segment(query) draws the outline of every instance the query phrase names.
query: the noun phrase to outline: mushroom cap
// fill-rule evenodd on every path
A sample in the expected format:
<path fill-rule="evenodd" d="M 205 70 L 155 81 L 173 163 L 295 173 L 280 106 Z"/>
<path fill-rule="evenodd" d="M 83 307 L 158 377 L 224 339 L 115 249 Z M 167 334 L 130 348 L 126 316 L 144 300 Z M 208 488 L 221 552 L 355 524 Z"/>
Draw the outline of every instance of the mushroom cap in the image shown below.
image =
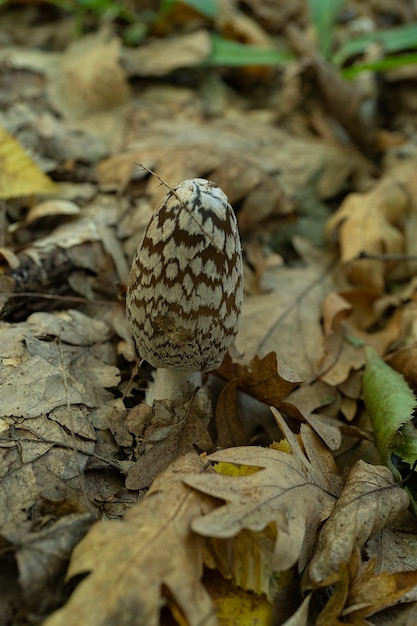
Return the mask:
<path fill-rule="evenodd" d="M 220 365 L 228 348 L 235 338 L 238 330 L 243 296 L 243 271 L 241 247 L 236 217 L 226 195 L 215 183 L 200 178 L 183 181 L 166 195 L 160 207 L 153 215 L 147 227 L 132 264 L 127 291 L 127 314 L 140 356 L 155 367 L 171 368 L 192 371 L 203 371 L 214 369 Z"/>

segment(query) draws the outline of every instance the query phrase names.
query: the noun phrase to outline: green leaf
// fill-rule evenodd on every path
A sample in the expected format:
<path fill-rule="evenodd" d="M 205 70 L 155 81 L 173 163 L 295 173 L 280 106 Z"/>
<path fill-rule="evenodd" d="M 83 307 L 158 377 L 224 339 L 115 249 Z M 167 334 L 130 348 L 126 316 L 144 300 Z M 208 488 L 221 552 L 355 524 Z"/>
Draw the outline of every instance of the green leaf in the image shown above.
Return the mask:
<path fill-rule="evenodd" d="M 392 461 L 392 453 L 397 454 L 404 442 L 404 438 L 401 432 L 401 427 L 412 419 L 413 410 L 416 406 L 415 396 L 402 376 L 383 361 L 372 348 L 366 347 L 367 362 L 363 379 L 363 394 L 367 410 L 370 416 L 376 439 L 377 446 L 383 463 L 387 465 L 397 479 L 402 478 Z"/>
<path fill-rule="evenodd" d="M 417 54 L 408 54 L 383 58 L 374 62 L 353 64 L 353 66 L 341 69 L 341 73 L 345 79 L 351 79 L 361 72 L 366 71 L 382 72 L 391 69 L 408 65 L 417 64 Z"/>
<path fill-rule="evenodd" d="M 319 49 L 322 55 L 325 59 L 329 59 L 331 52 L 333 42 L 335 22 L 341 7 L 343 6 L 345 0 L 309 0 L 308 3 L 312 22 L 316 31 L 317 43 Z"/>
<path fill-rule="evenodd" d="M 380 44 L 384 54 L 388 54 L 417 48 L 417 21 L 406 25 L 390 29 L 378 31 L 349 41 L 339 49 L 332 59 L 333 63 L 340 66 L 350 57 L 365 52 L 371 44 L 376 43 Z"/>
<path fill-rule="evenodd" d="M 217 0 L 181 0 L 181 3 L 193 8 L 199 13 L 209 18 L 213 18 L 218 14 L 218 9 Z M 167 11 L 171 9 L 179 0 L 163 0 L 160 7 L 160 11 Z"/>
<path fill-rule="evenodd" d="M 211 34 L 212 47 L 212 51 L 207 63 L 212 66 L 228 66 L 239 67 L 255 65 L 279 65 L 287 62 L 294 57 L 289 53 L 274 49 L 270 49 L 262 48 L 224 39 L 217 35 Z"/>

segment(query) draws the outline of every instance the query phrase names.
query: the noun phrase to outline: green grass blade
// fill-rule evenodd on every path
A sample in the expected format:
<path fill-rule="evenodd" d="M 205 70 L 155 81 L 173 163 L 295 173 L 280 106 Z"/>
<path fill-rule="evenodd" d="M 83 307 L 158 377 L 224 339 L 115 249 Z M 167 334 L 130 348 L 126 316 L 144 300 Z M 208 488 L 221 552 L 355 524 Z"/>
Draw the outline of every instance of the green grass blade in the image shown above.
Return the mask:
<path fill-rule="evenodd" d="M 345 79 L 352 79 L 358 74 L 364 71 L 383 72 L 392 69 L 409 65 L 417 64 L 417 53 L 409 54 L 387 57 L 374 62 L 366 63 L 359 63 L 342 69 L 341 73 Z"/>
<path fill-rule="evenodd" d="M 334 36 L 334 25 L 339 12 L 345 1 L 346 0 L 308 0 L 311 19 L 316 32 L 317 41 L 317 45 L 322 55 L 326 59 L 330 59 Z"/>
<path fill-rule="evenodd" d="M 286 63 L 294 57 L 290 53 L 281 51 L 277 49 L 270 49 L 262 48 L 224 39 L 217 35 L 211 34 L 212 48 L 212 52 L 206 64 L 213 66 L 222 66 L 241 67 L 255 65 L 280 65 Z"/>
<path fill-rule="evenodd" d="M 381 45 L 384 54 L 388 54 L 417 48 L 417 21 L 406 25 L 386 30 L 379 31 L 360 37 L 353 39 L 342 46 L 332 58 L 333 63 L 340 66 L 352 56 L 364 53 L 371 44 L 376 43 Z"/>

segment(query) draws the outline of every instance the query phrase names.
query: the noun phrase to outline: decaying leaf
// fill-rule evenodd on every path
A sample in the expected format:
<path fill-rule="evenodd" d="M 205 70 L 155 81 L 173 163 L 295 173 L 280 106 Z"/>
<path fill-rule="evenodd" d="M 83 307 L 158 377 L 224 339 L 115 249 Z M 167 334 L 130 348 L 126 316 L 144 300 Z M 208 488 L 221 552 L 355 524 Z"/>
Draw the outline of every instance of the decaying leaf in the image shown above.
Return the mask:
<path fill-rule="evenodd" d="M 316 626 L 333 626 L 345 624 L 352 624 L 352 626 L 367 626 L 370 622 L 364 619 L 402 600 L 410 589 L 417 583 L 417 572 L 400 572 L 393 574 L 386 572 L 375 573 L 375 559 L 366 562 L 362 562 L 359 548 L 355 548 L 348 562 L 341 563 L 337 572 L 331 575 L 319 585 L 330 592 L 330 597 L 314 622 Z"/>
<path fill-rule="evenodd" d="M 417 571 L 417 537 L 415 533 L 388 527 L 384 527 L 365 543 L 365 552 L 368 558 L 375 560 L 375 565 L 374 570 L 377 575 L 384 572 L 391 573 L 407 572 Z M 403 597 L 404 602 L 417 601 L 417 586 Z"/>
<path fill-rule="evenodd" d="M 207 592 L 200 582 L 203 566 L 203 539 L 190 531 L 191 520 L 212 508 L 211 500 L 191 490 L 182 483 L 182 478 L 190 472 L 200 472 L 204 464 L 193 452 L 172 464 L 168 470 L 160 474 L 144 499 L 129 511 L 122 522 L 101 521 L 94 525 L 74 551 L 68 572 L 68 578 L 80 575 L 86 576 L 77 587 L 66 605 L 46 620 L 45 626 L 107 626 L 111 624 L 135 624 L 139 626 L 158 626 L 160 609 L 169 602 L 173 603 L 191 626 L 215 626 L 217 622 L 212 602 Z"/>
<path fill-rule="evenodd" d="M 407 508 L 410 499 L 402 488 L 394 483 L 391 473 L 388 469 L 382 466 L 369 465 L 363 461 L 358 461 L 351 471 L 342 493 L 337 501 L 331 514 L 320 533 L 319 544 L 309 566 L 308 574 L 311 580 L 316 583 L 322 582 L 338 571 L 340 564 L 348 562 L 353 551 L 357 546 L 361 547 L 366 540 L 395 518 L 399 512 Z"/>
<path fill-rule="evenodd" d="M 269 353 L 262 358 L 255 355 L 249 364 L 232 361 L 231 356 L 227 353 L 222 365 L 216 371 L 228 380 L 235 380 L 238 387 L 246 393 L 264 403 L 278 407 L 283 399 L 302 381 L 296 372 L 280 361 L 275 353 Z"/>
<path fill-rule="evenodd" d="M 242 530 L 262 531 L 270 523 L 275 524 L 277 535 L 272 563 L 275 570 L 283 571 L 298 561 L 300 570 L 304 567 L 313 544 L 318 524 L 328 517 L 332 509 L 339 490 L 339 480 L 332 456 L 325 450 L 309 427 L 301 425 L 301 442 L 292 434 L 278 412 L 274 409 L 274 415 L 291 448 L 291 454 L 281 450 L 257 448 L 233 448 L 212 454 L 207 459 L 214 463 L 220 462 L 225 464 L 252 466 L 259 470 L 254 473 L 238 477 L 217 474 L 186 476 L 184 480 L 189 485 L 214 497 L 223 499 L 227 502 L 208 515 L 193 520 L 192 527 L 195 532 L 207 537 L 227 538 L 234 537 Z"/>
<path fill-rule="evenodd" d="M 73 548 L 82 538 L 93 521 L 92 512 L 65 514 L 53 524 L 49 524 L 47 528 L 36 531 L 30 531 L 30 522 L 15 525 L 15 520 L 3 529 L 1 536 L 1 541 L 6 541 L 8 550 L 15 551 L 15 556 L 19 572 L 20 587 L 25 601 L 33 610 L 45 612 L 55 607 L 58 594 L 58 588 L 57 581 L 63 578 L 69 557 Z"/>
<path fill-rule="evenodd" d="M 202 451 L 210 451 L 213 446 L 207 427 L 211 412 L 210 402 L 203 390 L 199 390 L 189 401 L 156 402 L 149 422 L 145 426 L 138 448 L 139 457 L 129 470 L 126 480 L 127 489 L 142 489 L 149 486 L 159 473 L 165 470 L 171 462 L 182 455 L 195 449 Z"/>
<path fill-rule="evenodd" d="M 402 317 L 401 310 L 397 309 L 382 323 L 377 313 L 378 295 L 368 289 L 358 289 L 338 293 L 332 292 L 323 300 L 323 311 L 324 333 L 323 349 L 324 353 L 317 363 L 317 368 L 321 380 L 332 386 L 341 385 L 346 381 L 351 373 L 360 370 L 366 362 L 365 345 L 371 346 L 380 354 L 384 354 L 391 344 L 400 336 L 402 329 Z M 373 330 L 378 323 L 378 331 Z"/>

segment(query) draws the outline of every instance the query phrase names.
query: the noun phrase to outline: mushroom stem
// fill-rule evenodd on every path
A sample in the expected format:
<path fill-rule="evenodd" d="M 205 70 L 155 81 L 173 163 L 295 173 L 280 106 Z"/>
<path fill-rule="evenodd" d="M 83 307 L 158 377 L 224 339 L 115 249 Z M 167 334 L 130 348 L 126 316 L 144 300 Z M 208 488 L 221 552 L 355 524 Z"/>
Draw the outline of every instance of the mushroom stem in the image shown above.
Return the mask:
<path fill-rule="evenodd" d="M 201 373 L 196 371 L 179 370 L 168 368 L 157 368 L 153 373 L 153 381 L 147 389 L 145 401 L 148 405 L 152 406 L 154 400 L 170 399 L 171 400 L 184 398 L 183 388 L 186 383 L 191 383 L 194 388 L 201 386 L 202 382 Z"/>

